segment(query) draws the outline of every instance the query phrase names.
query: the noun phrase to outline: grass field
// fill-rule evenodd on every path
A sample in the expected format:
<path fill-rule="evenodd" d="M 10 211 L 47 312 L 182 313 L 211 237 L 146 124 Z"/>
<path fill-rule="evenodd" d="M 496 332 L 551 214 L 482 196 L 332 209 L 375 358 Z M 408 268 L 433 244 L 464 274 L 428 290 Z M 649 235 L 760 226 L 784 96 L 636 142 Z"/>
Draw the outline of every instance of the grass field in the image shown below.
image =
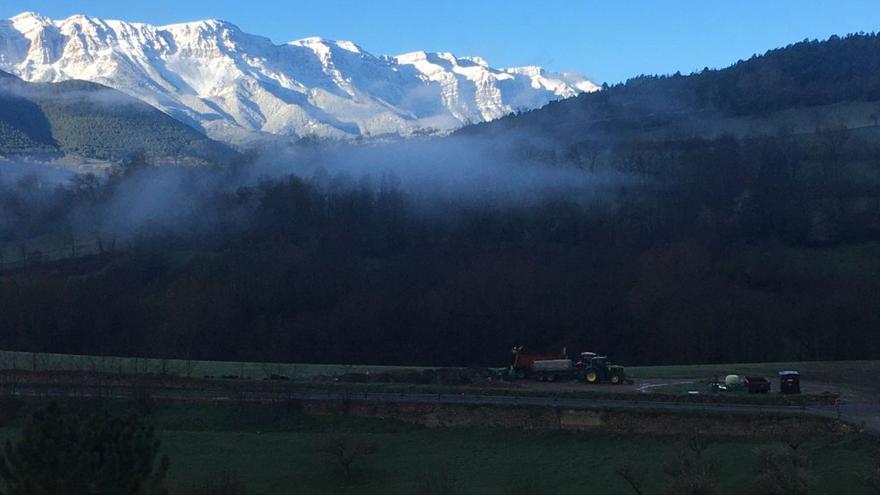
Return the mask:
<path fill-rule="evenodd" d="M 614 470 L 627 463 L 641 468 L 651 487 L 664 484 L 663 464 L 679 454 L 676 438 L 659 436 L 615 436 L 610 434 L 486 429 L 430 429 L 394 421 L 344 417 L 307 417 L 277 406 L 222 404 L 159 404 L 150 417 L 160 433 L 164 452 L 171 458 L 170 487 L 181 487 L 226 468 L 237 473 L 253 494 L 277 495 L 334 493 L 341 494 L 417 494 L 419 484 L 438 471 L 447 471 L 458 487 L 456 494 L 570 493 L 621 494 L 631 493 Z M 808 455 L 817 493 L 846 493 L 856 495 L 871 493 L 859 477 L 870 469 L 877 455 L 876 446 L 853 436 L 828 436 L 818 436 L 802 447 Z M 746 492 L 755 471 L 758 451 L 774 442 L 768 439 L 733 439 L 716 438 L 706 453 L 715 463 L 714 475 L 726 495 Z M 357 467 L 352 485 L 345 485 L 337 468 L 313 452 L 316 444 L 330 432 L 342 431 L 365 437 L 376 443 L 379 451 Z M 0 439 L 16 438 L 27 412 L 35 406 L 26 406 L 0 432 Z M 542 492 L 516 492 L 529 481 L 542 488 Z M 109 403 L 111 408 L 123 409 L 122 403 Z"/>

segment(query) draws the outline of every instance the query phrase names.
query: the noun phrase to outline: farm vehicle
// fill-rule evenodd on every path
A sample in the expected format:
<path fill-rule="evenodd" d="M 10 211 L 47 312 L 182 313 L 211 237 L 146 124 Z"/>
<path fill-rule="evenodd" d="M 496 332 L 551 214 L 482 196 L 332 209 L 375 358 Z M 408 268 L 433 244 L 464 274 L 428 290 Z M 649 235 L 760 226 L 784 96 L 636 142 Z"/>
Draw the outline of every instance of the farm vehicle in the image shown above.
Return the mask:
<path fill-rule="evenodd" d="M 604 383 L 619 384 L 629 382 L 624 366 L 610 364 L 606 356 L 600 356 L 592 352 L 582 352 L 576 360 L 568 358 L 564 347 L 559 354 L 527 354 L 522 346 L 513 348 L 514 359 L 511 368 L 512 376 L 518 379 L 532 378 L 539 381 L 552 381 L 578 379 L 590 384 Z"/>
<path fill-rule="evenodd" d="M 749 376 L 727 375 L 722 383 L 716 378 L 710 383 L 712 392 L 724 392 L 741 390 L 746 391 L 751 394 L 765 394 L 770 393 L 772 388 L 771 383 L 766 377 L 760 376 Z M 801 393 L 800 378 L 800 372 L 792 370 L 783 370 L 778 372 L 779 384 L 779 393 L 788 395 Z"/>
<path fill-rule="evenodd" d="M 603 356 L 591 356 L 589 360 L 583 363 L 584 368 L 583 375 L 586 382 L 592 384 L 603 382 L 608 382 L 615 385 L 629 382 L 624 366 L 610 364 L 607 357 Z"/>

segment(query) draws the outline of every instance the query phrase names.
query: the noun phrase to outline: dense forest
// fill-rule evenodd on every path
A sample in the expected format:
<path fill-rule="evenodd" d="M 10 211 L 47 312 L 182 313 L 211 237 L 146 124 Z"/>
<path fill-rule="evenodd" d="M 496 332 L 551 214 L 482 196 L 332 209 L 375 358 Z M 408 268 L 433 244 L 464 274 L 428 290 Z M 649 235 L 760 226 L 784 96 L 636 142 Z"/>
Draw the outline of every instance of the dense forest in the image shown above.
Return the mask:
<path fill-rule="evenodd" d="M 0 347 L 65 352 L 262 360 L 469 365 L 504 363 L 512 345 L 596 350 L 630 363 L 662 363 L 871 358 L 880 354 L 880 337 L 874 330 L 880 323 L 880 190 L 852 170 L 874 167 L 875 181 L 880 155 L 862 158 L 862 146 L 841 147 L 840 156 L 780 138 L 744 141 L 727 138 L 680 142 L 664 178 L 632 172 L 617 184 L 524 202 L 488 199 L 454 202 L 418 199 L 388 173 L 372 181 L 343 174 L 278 178 L 235 189 L 205 187 L 230 180 L 231 171 L 177 170 L 178 193 L 191 195 L 158 223 L 143 223 L 135 232 L 114 241 L 109 232 L 100 233 L 103 254 L 42 263 L 38 255 L 8 260 L 0 284 Z M 74 230 L 82 217 L 118 207 L 127 187 L 166 180 L 168 170 L 130 164 L 104 181 L 81 178 L 65 188 L 44 189 L 27 180 L 4 185 L 2 234 L 13 247 L 19 234 Z M 824 159 L 841 160 L 847 175 L 823 167 Z"/>
<path fill-rule="evenodd" d="M 658 122 L 726 117 L 850 101 L 870 103 L 878 97 L 880 48 L 877 36 L 858 35 L 824 42 L 804 42 L 719 70 L 687 76 L 644 78 L 460 133 L 500 152 L 492 159 L 513 177 L 522 162 L 544 166 L 524 181 L 564 168 L 579 173 L 575 187 L 529 195 L 529 200 L 491 193 L 491 182 L 464 199 L 448 196 L 427 197 L 378 165 L 368 167 L 374 178 L 343 172 L 277 174 L 257 182 L 240 180 L 255 163 L 212 169 L 152 167 L 144 156 L 135 157 L 106 177 L 80 176 L 63 187 L 46 187 L 33 178 L 0 182 L 0 269 L 0 348 L 63 352 L 202 358 L 387 364 L 502 365 L 513 346 L 605 352 L 627 364 L 879 358 L 880 346 L 880 152 L 876 126 L 817 125 L 810 132 L 726 133 L 710 138 L 685 134 L 659 139 L 644 132 Z M 93 238 L 99 249 L 84 257 L 72 240 L 69 257 L 49 261 L 33 239 Z M 149 203 L 164 207 L 143 215 L 132 191 L 156 191 Z M 463 137 L 451 137 L 440 146 L 455 149 Z M 404 155 L 416 163 L 430 158 L 413 152 Z M 317 149 L 312 156 L 320 165 L 322 144 L 306 144 Z"/>

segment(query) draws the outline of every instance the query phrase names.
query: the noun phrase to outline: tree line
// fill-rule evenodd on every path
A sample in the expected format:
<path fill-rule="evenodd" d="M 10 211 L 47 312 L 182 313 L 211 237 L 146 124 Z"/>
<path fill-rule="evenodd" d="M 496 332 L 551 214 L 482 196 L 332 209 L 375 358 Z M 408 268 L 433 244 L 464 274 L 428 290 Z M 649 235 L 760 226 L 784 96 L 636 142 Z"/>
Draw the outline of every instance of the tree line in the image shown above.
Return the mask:
<path fill-rule="evenodd" d="M 205 175 L 230 173 L 186 168 L 173 178 L 179 203 L 156 222 L 144 221 L 128 233 L 95 232 L 104 247 L 98 254 L 7 271 L 0 278 L 0 347 L 17 350 L 198 359 L 429 365 L 505 365 L 512 346 L 605 352 L 628 364 L 774 361 L 876 358 L 880 352 L 878 300 L 880 197 L 876 176 L 877 154 L 855 142 L 820 135 L 807 141 L 781 136 L 756 139 L 687 139 L 652 148 L 633 146 L 611 150 L 599 164 L 622 177 L 610 185 L 546 196 L 534 202 L 488 199 L 424 202 L 405 189 L 391 173 L 373 180 L 335 174 L 267 179 L 249 187 L 217 188 Z M 0 194 L 6 218 L 6 239 L 76 229 L 83 215 L 120 214 L 118 197 L 134 185 L 149 190 L 150 173 L 166 181 L 163 169 L 131 164 L 104 181 L 81 177 L 60 189 L 8 183 Z"/>

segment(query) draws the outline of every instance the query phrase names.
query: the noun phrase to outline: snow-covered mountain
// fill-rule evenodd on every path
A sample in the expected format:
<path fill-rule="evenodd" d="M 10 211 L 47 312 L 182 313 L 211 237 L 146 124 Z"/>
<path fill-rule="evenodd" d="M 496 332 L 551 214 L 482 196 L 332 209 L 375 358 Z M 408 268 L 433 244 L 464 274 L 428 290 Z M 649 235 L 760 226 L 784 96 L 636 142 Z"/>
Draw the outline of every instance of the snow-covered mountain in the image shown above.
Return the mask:
<path fill-rule="evenodd" d="M 263 132 L 291 136 L 348 137 L 447 131 L 467 124 L 495 119 L 517 110 L 537 108 L 551 101 L 598 89 L 596 85 L 575 73 L 549 73 L 538 67 L 495 69 L 478 57 L 457 57 L 449 53 L 415 52 L 397 56 L 374 56 L 352 42 L 307 38 L 277 45 L 268 39 L 243 32 L 233 24 L 215 19 L 162 26 L 76 16 L 56 21 L 30 11 L 0 22 L 0 68 L 29 81 L 53 82 L 70 79 L 82 79 L 107 85 L 136 97 L 185 122 L 203 129 L 211 137 L 236 142 L 248 141 Z"/>

